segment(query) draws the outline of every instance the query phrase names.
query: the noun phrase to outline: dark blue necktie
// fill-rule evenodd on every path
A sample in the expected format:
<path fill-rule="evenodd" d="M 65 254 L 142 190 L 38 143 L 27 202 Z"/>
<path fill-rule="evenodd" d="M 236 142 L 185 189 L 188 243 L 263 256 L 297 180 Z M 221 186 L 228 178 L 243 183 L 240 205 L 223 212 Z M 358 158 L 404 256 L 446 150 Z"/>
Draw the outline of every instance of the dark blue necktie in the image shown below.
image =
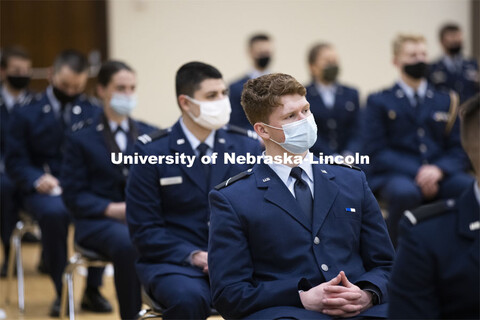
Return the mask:
<path fill-rule="evenodd" d="M 199 153 L 199 161 L 203 156 L 207 155 L 207 150 L 208 152 L 209 146 L 205 143 L 200 143 L 200 144 L 197 148 L 197 149 Z M 208 164 L 202 164 L 203 169 L 204 169 L 207 180 L 206 179 L 207 190 L 210 182 L 210 165 Z"/>
<path fill-rule="evenodd" d="M 313 199 L 310 188 L 306 182 L 302 178 L 302 174 L 303 170 L 299 167 L 294 167 L 291 171 L 290 175 L 296 179 L 294 186 L 294 190 L 295 196 L 297 202 L 304 212 L 311 223 L 312 223 L 313 211 Z"/>
<path fill-rule="evenodd" d="M 422 100 L 418 94 L 419 93 L 415 92 L 414 97 L 415 103 L 415 107 L 419 107 L 421 105 L 422 101 Z"/>

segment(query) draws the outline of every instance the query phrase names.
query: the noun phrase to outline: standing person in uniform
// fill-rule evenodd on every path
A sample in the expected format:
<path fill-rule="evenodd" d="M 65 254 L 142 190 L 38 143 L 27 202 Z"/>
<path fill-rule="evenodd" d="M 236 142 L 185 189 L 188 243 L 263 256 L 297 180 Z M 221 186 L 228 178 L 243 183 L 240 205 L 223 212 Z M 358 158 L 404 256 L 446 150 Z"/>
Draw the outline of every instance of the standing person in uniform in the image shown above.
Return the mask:
<path fill-rule="evenodd" d="M 18 220 L 18 212 L 20 204 L 19 194 L 17 188 L 6 173 L 5 164 L 6 138 L 8 134 L 8 124 L 11 114 L 15 108 L 20 108 L 31 101 L 33 94 L 27 89 L 31 78 L 31 67 L 32 63 L 30 57 L 26 51 L 18 47 L 4 48 L 1 53 L 0 70 L 1 85 L 0 88 L 0 166 L 0 233 L 3 246 L 4 258 L 0 273 L 0 277 L 5 277 L 7 269 L 7 262 L 10 250 L 10 240 L 15 224 Z"/>
<path fill-rule="evenodd" d="M 457 117 L 458 99 L 456 94 L 437 91 L 425 80 L 427 55 L 425 39 L 421 36 L 415 35 L 398 35 L 393 44 L 394 63 L 399 73 L 399 79 L 393 87 L 368 96 L 364 128 L 366 153 L 370 155 L 369 182 L 374 192 L 378 191 L 380 196 L 388 202 L 388 214 L 387 223 L 392 241 L 396 247 L 398 222 L 403 212 L 416 207 L 425 202 L 443 198 L 455 197 L 472 182 L 472 177 L 466 173 L 468 166 L 468 160 L 461 146 L 459 134 L 459 126 Z"/>
<path fill-rule="evenodd" d="M 114 264 L 115 285 L 120 313 L 122 319 L 134 319 L 141 307 L 140 283 L 135 273 L 136 250 L 131 243 L 126 222 L 125 187 L 128 174 L 128 165 L 118 165 L 111 162 L 111 153 L 129 155 L 133 153 L 134 143 L 138 136 L 153 131 L 154 128 L 129 117 L 137 102 L 135 96 L 136 86 L 136 76 L 132 68 L 121 61 L 106 61 L 99 70 L 97 91 L 103 106 L 103 112 L 83 128 L 78 130 L 67 138 L 62 174 L 63 199 L 75 218 L 75 238 L 78 244 L 104 256 Z"/>
<path fill-rule="evenodd" d="M 340 68 L 338 55 L 335 49 L 331 44 L 325 43 L 320 43 L 313 46 L 309 52 L 308 57 L 308 61 L 313 81 L 306 88 L 307 91 L 306 98 L 310 105 L 311 111 L 315 119 L 318 129 L 317 140 L 311 150 L 317 157 L 320 152 L 326 155 L 334 154 L 347 155 L 360 151 L 360 146 L 361 140 L 359 135 L 360 115 L 359 96 L 358 91 L 354 88 L 340 84 L 337 80 Z"/>
<path fill-rule="evenodd" d="M 227 319 L 328 319 L 332 317 L 387 317 L 386 288 L 393 260 L 394 253 L 381 212 L 361 170 L 347 166 L 312 164 L 308 150 L 316 141 L 316 125 L 307 100 L 305 88 L 292 77 L 285 74 L 271 74 L 247 81 L 242 97 L 242 104 L 250 122 L 265 144 L 265 157 L 284 157 L 281 163 L 261 163 L 217 186 L 210 194 L 211 218 L 208 260 L 214 307 Z M 300 157 L 300 164 L 288 163 L 288 157 Z"/>
<path fill-rule="evenodd" d="M 67 240 L 70 215 L 61 198 L 62 188 L 59 179 L 61 165 L 64 154 L 64 141 L 66 136 L 81 122 L 91 118 L 100 112 L 99 108 L 83 94 L 88 78 L 88 63 L 83 54 L 73 50 L 68 50 L 59 54 L 54 61 L 50 84 L 44 93 L 39 95 L 30 105 L 14 110 L 9 125 L 9 134 L 7 138 L 7 151 L 6 164 L 7 172 L 25 194 L 25 206 L 38 222 L 42 233 L 41 237 L 46 267 L 54 284 L 57 296 L 50 310 L 50 316 L 59 316 L 62 276 L 67 260 Z M 103 268 L 90 268 L 85 292 L 82 302 L 83 309 L 96 312 L 111 312 L 111 307 L 107 300 L 100 294 L 98 288 L 101 284 Z"/>
<path fill-rule="evenodd" d="M 441 29 L 439 33 L 439 39 L 444 53 L 443 57 L 439 58 L 437 61 L 430 65 L 428 79 L 437 89 L 447 91 L 452 90 L 456 91 L 459 95 L 461 103 L 465 101 L 479 92 L 479 74 L 477 61 L 474 59 L 469 59 L 463 56 L 462 52 L 463 46 L 463 34 L 459 26 L 455 24 L 446 24 Z"/>
<path fill-rule="evenodd" d="M 253 35 L 249 40 L 248 45 L 248 53 L 252 66 L 252 70 L 246 75 L 240 79 L 232 83 L 229 87 L 230 99 L 232 111 L 230 119 L 231 124 L 247 129 L 251 130 L 252 128 L 246 117 L 240 102 L 242 92 L 244 84 L 250 79 L 253 79 L 269 73 L 268 68 L 271 62 L 273 55 L 273 43 L 269 35 L 261 33 Z"/>
<path fill-rule="evenodd" d="M 135 151 L 141 156 L 158 155 L 179 155 L 196 156 L 194 163 L 168 164 L 141 164 L 132 166 L 126 190 L 127 218 L 132 240 L 140 255 L 137 265 L 137 273 L 147 292 L 164 307 L 163 319 L 205 319 L 210 315 L 211 303 L 207 257 L 210 212 L 208 205 L 208 193 L 211 188 L 225 179 L 246 169 L 249 165 L 233 164 L 224 164 L 224 153 L 249 154 L 255 155 L 260 154 L 261 148 L 258 139 L 248 137 L 246 130 L 234 126 L 223 127 L 228 123 L 231 108 L 228 96 L 228 91 L 220 72 L 212 66 L 199 62 L 191 62 L 181 66 L 176 75 L 176 91 L 177 99 L 182 115 L 173 127 L 140 137 Z M 212 156 L 213 153 L 218 153 L 216 165 L 203 165 L 199 159 L 204 156 Z"/>
<path fill-rule="evenodd" d="M 394 319 L 454 319 L 480 319 L 480 267 L 479 263 L 480 247 L 480 140 L 480 94 L 466 102 L 460 110 L 462 143 L 470 159 L 476 174 L 476 181 L 467 187 L 458 199 L 445 200 L 432 204 L 426 205 L 406 213 L 401 225 L 405 230 L 401 238 L 389 289 L 390 303 L 389 318 Z"/>

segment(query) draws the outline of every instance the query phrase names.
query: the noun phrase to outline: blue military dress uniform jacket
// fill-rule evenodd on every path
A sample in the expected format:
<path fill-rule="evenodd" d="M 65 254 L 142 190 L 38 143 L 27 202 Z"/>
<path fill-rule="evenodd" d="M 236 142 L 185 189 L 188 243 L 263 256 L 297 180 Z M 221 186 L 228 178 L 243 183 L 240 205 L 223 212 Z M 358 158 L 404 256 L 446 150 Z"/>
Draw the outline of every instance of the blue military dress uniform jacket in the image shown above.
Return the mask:
<path fill-rule="evenodd" d="M 1 163 L 0 172 L 4 174 L 4 161 L 6 149 L 6 138 L 8 135 L 8 127 L 9 119 L 11 118 L 11 114 L 15 108 L 20 108 L 30 103 L 34 96 L 32 92 L 27 92 L 21 104 L 16 104 L 11 111 L 8 110 L 2 95 L 0 95 L 0 159 Z"/>
<path fill-rule="evenodd" d="M 367 285 L 376 287 L 380 304 L 366 311 L 365 315 L 386 317 L 387 286 L 394 253 L 385 224 L 376 201 L 367 184 L 365 175 L 359 170 L 332 165 L 313 165 L 314 186 L 313 223 L 309 221 L 284 183 L 267 164 L 259 164 L 242 175 L 242 179 L 234 182 L 238 177 L 232 179 L 210 193 L 211 217 L 209 248 L 209 267 L 213 304 L 223 317 L 235 319 L 248 317 L 252 318 L 273 319 L 277 317 L 294 318 L 330 318 L 323 314 L 303 309 L 298 292 L 299 283 L 304 277 L 313 286 L 332 279 L 343 269 L 351 282 L 363 287 Z"/>
<path fill-rule="evenodd" d="M 74 216 L 76 228 L 75 237 L 80 242 L 92 233 L 101 232 L 104 226 L 117 220 L 105 217 L 104 211 L 111 202 L 124 202 L 126 181 L 129 173 L 129 165 L 112 163 L 111 153 L 117 154 L 121 152 L 115 141 L 115 138 L 103 113 L 94 118 L 76 126 L 79 128 L 68 137 L 65 146 L 65 157 L 62 168 L 61 180 L 63 189 L 62 197 L 66 205 Z M 129 130 L 126 150 L 122 153 L 126 155 L 133 154 L 134 144 L 138 136 L 152 132 L 155 128 L 142 122 L 129 119 Z"/>
<path fill-rule="evenodd" d="M 246 76 L 232 83 L 229 87 L 229 94 L 231 106 L 232 110 L 230 118 L 230 124 L 235 125 L 241 127 L 245 129 L 252 129 L 252 126 L 248 120 L 242 107 L 240 103 L 244 84 L 251 78 L 248 76 Z"/>
<path fill-rule="evenodd" d="M 352 153 L 359 152 L 361 147 L 360 129 L 359 127 L 361 123 L 360 116 L 359 95 L 356 89 L 338 84 L 337 85 L 334 104 L 332 108 L 327 108 L 314 83 L 312 83 L 306 87 L 307 92 L 306 98 L 310 105 L 310 109 L 314 116 L 318 129 L 316 142 L 310 150 L 317 156 L 321 151 L 324 155 L 333 154 L 342 154 L 346 152 Z"/>
<path fill-rule="evenodd" d="M 7 155 L 6 164 L 7 170 L 12 179 L 26 192 L 34 191 L 34 182 L 46 172 L 50 173 L 59 178 L 63 156 L 64 136 L 77 127 L 77 124 L 92 118 L 100 112 L 100 108 L 90 99 L 83 95 L 78 98 L 72 105 L 69 116 L 70 120 L 68 124 L 64 125 L 60 114 L 55 113 L 46 93 L 38 95 L 30 105 L 17 109 L 13 112 L 9 126 L 9 134 L 7 138 Z"/>
<path fill-rule="evenodd" d="M 403 234 L 400 239 L 395 265 L 393 269 L 389 292 L 390 299 L 389 318 L 414 319 L 443 319 L 447 318 L 464 319 L 480 319 L 480 266 L 479 262 L 480 248 L 480 208 L 472 185 L 456 201 L 452 199 L 424 206 L 409 212 L 402 222 Z"/>
<path fill-rule="evenodd" d="M 365 151 L 370 157 L 370 167 L 368 165 L 369 183 L 374 191 L 384 184 L 391 174 L 400 174 L 414 179 L 419 168 L 424 164 L 432 164 L 438 166 L 446 176 L 465 171 L 469 166 L 468 159 L 461 146 L 459 128 L 459 121 L 457 115 L 457 104 L 451 100 L 451 95 L 435 90 L 432 86 L 428 86 L 425 97 L 421 105 L 413 108 L 408 98 L 397 83 L 393 87 L 371 95 L 368 98 L 364 121 L 364 139 Z"/>
<path fill-rule="evenodd" d="M 479 72 L 476 60 L 462 58 L 458 71 L 451 71 L 446 65 L 443 58 L 441 58 L 430 65 L 428 79 L 437 89 L 446 91 L 453 90 L 459 94 L 461 104 L 462 103 L 479 92 Z"/>
<path fill-rule="evenodd" d="M 245 136 L 246 131 L 239 128 L 228 127 L 216 131 L 213 153 L 218 152 L 217 164 L 212 166 L 210 172 L 210 186 L 206 184 L 207 178 L 202 164 L 197 158 L 192 168 L 188 168 L 186 164 L 141 164 L 131 166 L 126 192 L 127 218 L 132 240 L 141 255 L 137 264 L 137 272 L 142 283 L 147 286 L 152 283 L 154 277 L 163 275 L 176 274 L 199 277 L 204 275 L 201 269 L 191 266 L 188 260 L 190 254 L 197 250 L 207 251 L 210 215 L 208 204 L 208 192 L 214 186 L 229 177 L 245 170 L 252 165 L 240 164 L 223 164 L 223 153 L 250 154 L 257 155 L 261 153 L 261 147 L 258 139 Z M 195 155 L 178 121 L 173 127 L 147 135 L 139 137 L 140 142 L 136 144 L 135 152 L 143 156 L 173 155 L 177 154 Z"/>

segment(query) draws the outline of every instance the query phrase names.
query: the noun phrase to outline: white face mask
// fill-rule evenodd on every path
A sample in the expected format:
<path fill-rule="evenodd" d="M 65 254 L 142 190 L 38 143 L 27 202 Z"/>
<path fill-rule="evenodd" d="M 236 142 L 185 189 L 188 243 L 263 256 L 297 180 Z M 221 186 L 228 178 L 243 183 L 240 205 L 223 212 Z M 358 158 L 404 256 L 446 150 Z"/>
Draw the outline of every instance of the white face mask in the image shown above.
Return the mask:
<path fill-rule="evenodd" d="M 137 100 L 135 96 L 133 95 L 129 95 L 118 93 L 113 93 L 112 97 L 110 101 L 110 105 L 114 111 L 120 115 L 130 115 L 132 111 L 136 106 L 137 104 Z"/>
<path fill-rule="evenodd" d="M 280 130 L 284 130 L 285 140 L 282 144 L 270 138 L 270 140 L 279 145 L 289 152 L 295 154 L 301 154 L 305 152 L 314 145 L 317 139 L 317 127 L 312 113 L 307 118 L 297 121 L 283 125 L 282 124 L 282 128 L 274 127 L 264 123 L 263 124 L 269 127 Z"/>
<path fill-rule="evenodd" d="M 187 99 L 196 104 L 200 105 L 200 114 L 197 118 L 190 112 L 188 112 L 190 116 L 196 123 L 205 128 L 213 130 L 219 129 L 228 123 L 230 119 L 231 107 L 229 98 L 227 97 L 221 100 L 211 101 L 199 101 L 188 96 L 187 95 Z"/>

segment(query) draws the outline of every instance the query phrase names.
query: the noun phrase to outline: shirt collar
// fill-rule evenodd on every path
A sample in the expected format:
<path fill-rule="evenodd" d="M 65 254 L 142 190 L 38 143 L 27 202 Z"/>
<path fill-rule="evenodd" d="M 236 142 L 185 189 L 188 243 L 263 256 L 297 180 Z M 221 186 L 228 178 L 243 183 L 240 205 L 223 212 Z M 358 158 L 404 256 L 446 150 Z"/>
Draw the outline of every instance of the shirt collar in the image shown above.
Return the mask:
<path fill-rule="evenodd" d="M 197 148 L 202 142 L 198 139 L 195 136 L 187 127 L 184 123 L 183 118 L 182 116 L 180 119 L 180 125 L 183 131 L 193 150 L 195 151 Z M 213 150 L 214 146 L 214 141 L 216 130 L 212 130 L 203 143 L 207 144 L 210 149 Z"/>
<path fill-rule="evenodd" d="M 53 88 L 51 85 L 47 87 L 46 92 L 48 99 L 49 100 L 51 105 L 55 112 L 59 112 L 61 108 L 61 104 L 57 98 L 55 96 L 53 92 Z"/>
<path fill-rule="evenodd" d="M 124 132 L 128 132 L 130 128 L 129 127 L 129 123 L 128 118 L 126 118 L 120 123 L 120 127 L 122 128 Z M 119 125 L 114 121 L 110 120 L 108 120 L 109 125 L 111 130 L 111 132 L 115 132 L 117 129 Z"/>
<path fill-rule="evenodd" d="M 321 83 L 317 82 L 315 82 L 316 89 L 321 93 L 324 92 L 330 92 L 335 93 L 337 88 L 337 85 L 335 84 L 325 85 Z"/>
<path fill-rule="evenodd" d="M 10 113 L 16 103 L 20 103 L 25 99 L 26 95 L 25 91 L 23 91 L 18 95 L 20 96 L 15 97 L 7 90 L 6 86 L 2 86 L 1 93 L 7 109 Z"/>
<path fill-rule="evenodd" d="M 286 186 L 289 178 L 292 168 L 284 164 L 281 164 L 273 162 L 268 164 L 270 167 L 279 177 L 284 183 Z M 309 152 L 298 166 L 299 167 L 303 169 L 303 170 L 306 174 L 311 182 L 313 183 L 313 171 L 312 164 L 309 160 L 309 159 L 313 159 L 313 155 Z M 265 152 L 263 152 L 263 155 L 265 155 Z"/>
<path fill-rule="evenodd" d="M 415 92 L 413 88 L 412 88 L 408 85 L 401 79 L 399 79 L 397 83 L 404 92 L 408 97 L 411 100 L 415 99 L 414 98 Z M 419 97 L 423 99 L 425 97 L 428 85 L 427 86 L 427 82 L 424 78 L 420 83 L 420 84 L 416 92 L 419 96 Z"/>
<path fill-rule="evenodd" d="M 260 71 L 256 69 L 254 69 L 248 73 L 248 77 L 249 75 L 250 79 L 254 79 L 264 75 L 266 75 L 272 73 L 268 70 Z"/>

